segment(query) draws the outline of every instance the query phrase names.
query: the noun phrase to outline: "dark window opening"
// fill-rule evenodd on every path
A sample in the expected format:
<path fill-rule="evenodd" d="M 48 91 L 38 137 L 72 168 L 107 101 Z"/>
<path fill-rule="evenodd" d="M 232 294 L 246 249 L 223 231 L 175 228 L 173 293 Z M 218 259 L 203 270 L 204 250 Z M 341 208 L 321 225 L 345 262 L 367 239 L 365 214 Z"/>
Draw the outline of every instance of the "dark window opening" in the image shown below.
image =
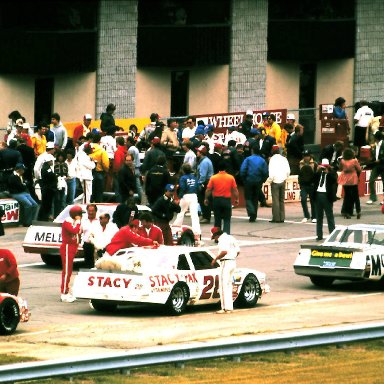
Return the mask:
<path fill-rule="evenodd" d="M 52 113 L 53 100 L 54 82 L 53 78 L 44 78 L 40 79 L 35 79 L 35 99 L 34 120 L 35 126 L 41 122 L 50 123 L 50 117 Z"/>
<path fill-rule="evenodd" d="M 211 269 L 212 268 L 211 263 L 212 262 L 212 258 L 208 253 L 204 252 L 191 252 L 190 255 L 195 268 L 197 270 Z"/>
<path fill-rule="evenodd" d="M 190 270 L 190 268 L 187 260 L 185 255 L 183 254 L 179 255 L 179 256 L 177 268 L 179 270 Z"/>
<path fill-rule="evenodd" d="M 186 116 L 188 113 L 189 79 L 189 71 L 175 71 L 171 73 L 171 116 Z"/>

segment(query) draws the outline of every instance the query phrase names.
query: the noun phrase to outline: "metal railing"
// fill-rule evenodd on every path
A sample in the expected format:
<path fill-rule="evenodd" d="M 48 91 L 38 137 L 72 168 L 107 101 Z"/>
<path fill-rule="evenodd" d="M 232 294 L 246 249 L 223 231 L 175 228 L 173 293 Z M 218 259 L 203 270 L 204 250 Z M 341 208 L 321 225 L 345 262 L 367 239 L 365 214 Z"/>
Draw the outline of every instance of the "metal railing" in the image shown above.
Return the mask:
<path fill-rule="evenodd" d="M 0 366 L 0 383 L 8 383 L 62 376 L 69 377 L 80 374 L 100 372 L 110 370 L 128 371 L 133 368 L 170 363 L 183 363 L 187 361 L 225 357 L 231 356 L 236 357 L 247 354 L 276 351 L 333 344 L 342 344 L 350 342 L 375 339 L 384 337 L 384 323 L 370 323 L 345 326 L 337 326 L 296 332 L 277 333 L 259 336 L 238 336 L 234 342 L 233 339 L 208 342 L 196 342 L 187 344 L 145 348 L 116 354 L 107 354 L 68 359 L 52 360 L 42 362 L 22 363 Z"/>

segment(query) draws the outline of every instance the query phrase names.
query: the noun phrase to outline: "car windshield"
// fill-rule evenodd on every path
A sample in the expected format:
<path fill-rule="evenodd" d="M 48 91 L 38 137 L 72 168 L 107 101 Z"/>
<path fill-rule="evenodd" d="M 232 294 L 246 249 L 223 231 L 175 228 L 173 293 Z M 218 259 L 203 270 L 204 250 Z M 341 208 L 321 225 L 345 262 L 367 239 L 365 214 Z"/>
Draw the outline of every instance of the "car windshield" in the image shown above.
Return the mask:
<path fill-rule="evenodd" d="M 384 231 L 373 230 L 357 229 L 345 228 L 347 229 L 338 229 L 334 230 L 327 241 L 328 242 L 338 242 L 344 244 L 352 243 L 359 244 L 369 244 L 384 245 Z"/>

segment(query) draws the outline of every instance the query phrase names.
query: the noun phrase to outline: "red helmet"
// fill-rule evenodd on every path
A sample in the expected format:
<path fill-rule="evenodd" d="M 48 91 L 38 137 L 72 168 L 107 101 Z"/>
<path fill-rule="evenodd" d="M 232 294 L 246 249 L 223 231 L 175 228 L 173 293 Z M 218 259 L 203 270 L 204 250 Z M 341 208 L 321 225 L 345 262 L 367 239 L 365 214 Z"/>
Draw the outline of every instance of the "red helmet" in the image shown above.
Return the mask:
<path fill-rule="evenodd" d="M 83 212 L 82 209 L 82 207 L 78 205 L 76 205 L 74 206 L 70 209 L 69 213 L 71 217 L 72 218 L 74 219 L 75 217 L 80 215 L 81 217 Z"/>

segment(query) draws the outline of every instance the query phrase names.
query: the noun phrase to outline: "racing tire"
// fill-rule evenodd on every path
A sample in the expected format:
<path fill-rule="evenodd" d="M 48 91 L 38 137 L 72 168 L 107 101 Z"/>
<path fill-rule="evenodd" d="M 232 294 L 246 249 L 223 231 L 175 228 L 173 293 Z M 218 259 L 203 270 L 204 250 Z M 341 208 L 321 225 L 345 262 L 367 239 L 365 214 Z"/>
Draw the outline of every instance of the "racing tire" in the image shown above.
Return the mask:
<path fill-rule="evenodd" d="M 58 267 L 62 267 L 62 263 L 60 255 L 46 254 L 41 254 L 41 258 L 44 263 L 49 266 Z"/>
<path fill-rule="evenodd" d="M 242 285 L 240 293 L 236 299 L 234 303 L 237 306 L 244 307 L 248 308 L 253 307 L 257 304 L 259 297 L 261 288 L 258 280 L 252 273 L 246 276 Z"/>
<path fill-rule="evenodd" d="M 186 307 L 189 299 L 189 290 L 185 284 L 176 284 L 173 288 L 165 305 L 168 313 L 175 316 L 178 316 L 185 312 Z"/>
<path fill-rule="evenodd" d="M 310 276 L 310 279 L 312 283 L 316 286 L 324 288 L 329 288 L 333 283 L 335 279 L 331 277 L 321 276 Z"/>
<path fill-rule="evenodd" d="M 0 303 L 0 335 L 9 335 L 14 333 L 20 321 L 20 312 L 18 303 L 14 299 L 10 297 L 5 297 Z"/>
<path fill-rule="evenodd" d="M 99 312 L 114 312 L 117 308 L 117 302 L 104 300 L 91 299 L 90 302 L 90 307 Z"/>
<path fill-rule="evenodd" d="M 187 230 L 183 232 L 178 243 L 180 245 L 188 246 L 193 247 L 195 246 L 195 240 L 192 231 L 188 230 Z"/>

